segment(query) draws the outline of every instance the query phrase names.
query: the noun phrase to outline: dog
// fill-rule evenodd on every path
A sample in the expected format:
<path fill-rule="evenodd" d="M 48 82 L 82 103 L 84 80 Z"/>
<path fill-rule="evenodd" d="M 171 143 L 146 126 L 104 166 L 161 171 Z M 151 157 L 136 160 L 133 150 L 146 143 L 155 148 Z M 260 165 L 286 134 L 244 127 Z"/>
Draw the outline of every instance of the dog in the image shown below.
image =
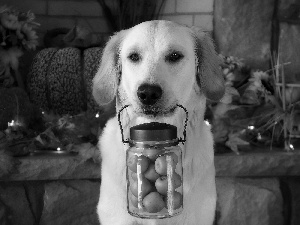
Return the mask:
<path fill-rule="evenodd" d="M 99 139 L 99 146 L 102 158 L 100 198 L 97 208 L 99 218 L 101 225 L 156 225 L 160 224 L 169 225 L 213 225 L 216 203 L 216 196 L 213 139 L 209 126 L 204 121 L 204 116 L 206 105 L 206 99 L 217 101 L 221 99 L 224 93 L 224 81 L 220 67 L 221 61 L 214 48 L 213 42 L 208 35 L 196 27 L 189 27 L 169 21 L 157 20 L 144 22 L 129 29 L 121 31 L 112 36 L 105 46 L 100 66 L 93 80 L 93 95 L 98 104 L 105 105 L 116 99 L 116 111 L 120 110 L 124 105 L 130 105 L 120 115 L 120 120 L 123 126 L 123 136 L 128 138 L 130 127 L 143 123 L 153 122 L 161 122 L 175 125 L 178 129 L 178 137 L 182 136 L 184 126 L 185 112 L 176 105 L 180 104 L 185 107 L 189 113 L 185 144 L 181 146 L 183 153 L 183 210 L 181 214 L 170 218 L 160 219 L 143 219 L 132 216 L 127 212 L 126 169 L 126 151 L 129 145 L 122 143 L 122 136 L 117 117 L 111 118 L 107 123 Z"/>

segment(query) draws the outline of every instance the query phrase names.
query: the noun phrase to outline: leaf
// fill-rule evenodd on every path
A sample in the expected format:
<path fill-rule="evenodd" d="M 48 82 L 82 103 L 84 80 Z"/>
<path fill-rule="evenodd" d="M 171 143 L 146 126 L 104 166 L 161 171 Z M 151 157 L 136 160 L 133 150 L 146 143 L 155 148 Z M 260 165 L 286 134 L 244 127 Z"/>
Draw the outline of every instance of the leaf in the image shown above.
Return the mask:
<path fill-rule="evenodd" d="M 224 143 L 226 141 L 227 137 L 228 134 L 230 130 L 229 129 L 229 125 L 227 124 L 225 119 L 220 119 L 218 120 L 214 120 L 213 123 L 212 129 L 214 140 L 217 143 Z"/>
<path fill-rule="evenodd" d="M 49 128 L 35 138 L 36 141 L 41 144 L 42 147 L 45 148 L 56 149 L 57 147 L 61 147 L 61 143 L 59 139 L 56 137 L 51 128 Z"/>
<path fill-rule="evenodd" d="M 235 88 L 228 86 L 226 86 L 225 93 L 223 97 L 220 101 L 221 102 L 225 104 L 228 104 L 232 103 L 234 95 L 235 96 L 240 96 L 238 92 Z"/>
<path fill-rule="evenodd" d="M 258 99 L 257 91 L 250 89 L 246 89 L 241 99 L 240 100 L 241 104 L 253 105 L 257 105 L 260 104 L 259 97 Z"/>
<path fill-rule="evenodd" d="M 277 107 L 275 108 L 281 108 L 282 110 L 282 105 L 275 96 L 271 95 L 266 95 L 265 98 L 266 96 L 266 100 L 267 104 L 269 102 L 273 105 Z"/>
<path fill-rule="evenodd" d="M 228 141 L 224 144 L 228 147 L 234 152 L 239 155 L 238 146 L 243 145 L 249 145 L 249 142 L 245 141 L 240 138 L 240 133 L 238 132 L 236 133 L 232 133 L 228 135 Z"/>
<path fill-rule="evenodd" d="M 240 106 L 233 105 L 229 104 L 226 104 L 221 102 L 219 103 L 212 109 L 214 114 L 214 119 L 224 118 L 226 113 L 231 110 L 233 110 L 239 108 Z"/>
<path fill-rule="evenodd" d="M 93 145 L 90 143 L 82 143 L 84 144 L 74 145 L 72 151 L 77 152 L 78 152 L 78 156 L 77 158 L 82 162 L 86 161 L 90 159 L 91 159 L 96 163 L 100 163 L 100 152 L 97 146 Z"/>

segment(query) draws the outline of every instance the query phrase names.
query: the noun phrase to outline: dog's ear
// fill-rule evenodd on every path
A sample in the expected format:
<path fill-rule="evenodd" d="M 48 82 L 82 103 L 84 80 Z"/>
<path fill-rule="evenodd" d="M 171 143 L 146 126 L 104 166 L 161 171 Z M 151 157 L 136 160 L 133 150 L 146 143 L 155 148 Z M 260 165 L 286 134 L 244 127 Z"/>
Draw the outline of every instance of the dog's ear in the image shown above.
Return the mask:
<path fill-rule="evenodd" d="M 105 47 L 103 51 L 100 65 L 98 70 L 93 80 L 93 95 L 96 101 L 100 105 L 105 105 L 110 103 L 114 98 L 116 94 L 119 81 L 121 74 L 121 66 L 119 60 L 119 51 L 120 45 L 126 31 L 120 31 L 110 38 Z"/>
<path fill-rule="evenodd" d="M 219 101 L 223 96 L 225 91 L 224 78 L 220 67 L 221 63 L 221 58 L 217 54 L 213 42 L 209 36 L 197 27 L 192 27 L 192 35 L 194 36 L 195 46 L 195 50 L 197 62 L 196 61 L 197 80 L 198 84 L 203 92 L 207 99 L 214 101 Z"/>

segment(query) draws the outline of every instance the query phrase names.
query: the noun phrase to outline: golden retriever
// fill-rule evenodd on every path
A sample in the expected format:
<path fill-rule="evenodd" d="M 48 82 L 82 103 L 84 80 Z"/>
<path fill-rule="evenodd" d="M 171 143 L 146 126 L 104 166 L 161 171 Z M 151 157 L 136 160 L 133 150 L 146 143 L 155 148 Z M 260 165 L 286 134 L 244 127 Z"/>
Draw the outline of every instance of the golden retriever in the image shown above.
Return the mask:
<path fill-rule="evenodd" d="M 146 225 L 150 224 L 181 225 L 211 225 L 214 220 L 216 201 L 215 178 L 213 140 L 209 125 L 204 122 L 204 115 L 207 99 L 218 101 L 224 95 L 224 82 L 220 67 L 220 59 L 215 52 L 213 43 L 209 37 L 198 28 L 184 26 L 173 22 L 161 20 L 144 22 L 130 29 L 121 31 L 111 37 L 104 49 L 100 66 L 93 82 L 93 95 L 99 105 L 109 104 L 116 96 L 116 107 L 118 112 L 124 105 L 131 105 L 122 112 L 121 116 L 124 132 L 124 136 L 128 138 L 130 126 L 152 121 L 168 123 L 174 125 L 178 128 L 178 137 L 182 137 L 185 117 L 185 111 L 175 106 L 178 104 L 183 105 L 189 112 L 186 143 L 181 146 L 183 150 L 183 202 L 184 208 L 181 214 L 170 218 L 160 219 L 142 219 L 131 216 L 127 211 L 126 170 L 126 152 L 128 145 L 123 143 L 117 117 L 110 119 L 107 123 L 100 138 L 99 143 L 102 159 L 100 198 L 97 209 L 101 225 Z"/>

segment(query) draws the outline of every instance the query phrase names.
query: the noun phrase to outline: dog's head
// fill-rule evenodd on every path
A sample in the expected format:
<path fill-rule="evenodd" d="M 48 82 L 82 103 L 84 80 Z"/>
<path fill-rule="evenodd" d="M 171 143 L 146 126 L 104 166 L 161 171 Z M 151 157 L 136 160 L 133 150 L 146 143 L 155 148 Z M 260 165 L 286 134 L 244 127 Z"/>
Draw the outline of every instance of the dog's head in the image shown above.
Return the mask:
<path fill-rule="evenodd" d="M 114 35 L 108 42 L 104 49 L 100 67 L 93 81 L 93 94 L 98 104 L 103 105 L 110 103 L 117 95 L 117 104 L 126 105 L 128 104 L 132 106 L 135 113 L 152 116 L 166 115 L 173 112 L 177 104 L 187 105 L 190 100 L 204 95 L 208 99 L 215 101 L 219 100 L 224 94 L 224 83 L 220 68 L 220 60 L 215 51 L 213 43 L 207 35 L 198 28 L 194 27 L 191 28 L 168 21 L 148 21 L 140 24 L 130 29 L 122 31 Z"/>

